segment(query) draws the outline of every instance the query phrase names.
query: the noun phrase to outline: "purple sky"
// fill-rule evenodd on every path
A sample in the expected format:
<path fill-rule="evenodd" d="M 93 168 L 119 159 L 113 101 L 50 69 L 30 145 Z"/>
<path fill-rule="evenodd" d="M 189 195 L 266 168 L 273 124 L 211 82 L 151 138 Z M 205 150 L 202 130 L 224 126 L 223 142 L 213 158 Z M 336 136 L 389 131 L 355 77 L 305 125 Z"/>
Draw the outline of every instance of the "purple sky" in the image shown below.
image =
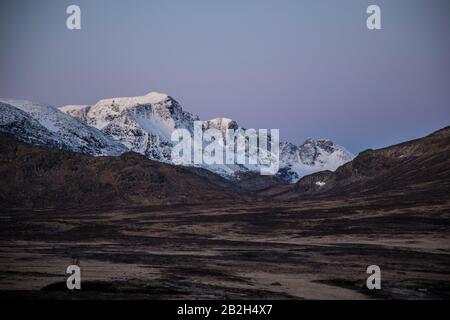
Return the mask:
<path fill-rule="evenodd" d="M 216 117 L 231 117 L 245 127 L 262 128 L 280 128 L 282 138 L 298 144 L 308 137 L 332 139 L 355 153 L 367 148 L 376 148 L 418 137 L 450 124 L 450 0 L 340 0 L 270 0 L 139 1 L 73 0 L 7 0 L 0 2 L 0 97 L 29 99 L 57 105 L 72 104 L 91 104 L 105 97 L 142 95 L 152 91 L 164 92 L 174 97 L 189 111 L 205 119 Z M 82 9 L 82 31 L 66 30 L 66 6 L 77 3 Z M 366 27 L 366 9 L 369 4 L 378 4 L 382 10 L 382 31 L 369 31 Z"/>

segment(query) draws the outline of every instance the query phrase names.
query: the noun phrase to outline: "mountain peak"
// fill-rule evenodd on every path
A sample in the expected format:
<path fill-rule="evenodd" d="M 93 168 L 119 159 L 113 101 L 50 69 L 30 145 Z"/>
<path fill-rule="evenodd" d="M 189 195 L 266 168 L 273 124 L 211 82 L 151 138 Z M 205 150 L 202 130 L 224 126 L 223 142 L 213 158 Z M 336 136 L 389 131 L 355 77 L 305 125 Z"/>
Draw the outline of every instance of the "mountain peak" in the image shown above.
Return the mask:
<path fill-rule="evenodd" d="M 219 129 L 236 129 L 239 127 L 238 126 L 237 122 L 229 118 L 221 117 L 223 118 L 216 118 L 206 121 L 209 127 L 211 127 Z"/>
<path fill-rule="evenodd" d="M 154 103 L 154 104 L 158 103 L 163 102 L 168 99 L 170 98 L 167 94 L 156 92 L 151 92 L 144 96 L 147 97 L 149 99 L 150 103 Z"/>
<path fill-rule="evenodd" d="M 226 135 L 226 131 L 230 129 L 231 130 L 238 130 L 239 126 L 236 121 L 233 120 L 229 118 L 214 118 L 214 119 L 203 121 L 203 128 L 206 129 L 215 129 L 221 131 L 223 135 Z"/>
<path fill-rule="evenodd" d="M 143 96 L 125 97 L 119 97 L 103 99 L 99 101 L 95 104 L 95 107 L 106 108 L 112 108 L 127 109 L 135 107 L 139 105 L 157 104 L 165 102 L 172 99 L 168 95 L 161 93 L 155 92 L 151 92 Z"/>

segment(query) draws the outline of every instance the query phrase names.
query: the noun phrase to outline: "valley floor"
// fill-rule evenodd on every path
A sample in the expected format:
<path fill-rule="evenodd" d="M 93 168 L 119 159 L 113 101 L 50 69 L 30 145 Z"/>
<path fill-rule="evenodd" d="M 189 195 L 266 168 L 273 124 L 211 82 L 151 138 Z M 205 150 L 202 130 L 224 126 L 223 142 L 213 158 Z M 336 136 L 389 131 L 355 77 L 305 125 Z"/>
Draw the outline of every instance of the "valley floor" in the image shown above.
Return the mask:
<path fill-rule="evenodd" d="M 279 203 L 240 203 L 219 207 L 207 205 L 135 208 L 125 209 L 59 210 L 1 210 L 0 217 L 0 297 L 35 299 L 47 298 L 66 299 L 195 299 L 446 299 L 450 298 L 450 200 L 411 202 L 399 196 L 381 198 L 361 198 Z M 70 292 L 65 289 L 66 269 L 74 259 L 79 259 L 82 275 L 82 291 Z M 366 285 L 368 265 L 377 265 L 381 267 L 382 290 L 367 290 Z"/>

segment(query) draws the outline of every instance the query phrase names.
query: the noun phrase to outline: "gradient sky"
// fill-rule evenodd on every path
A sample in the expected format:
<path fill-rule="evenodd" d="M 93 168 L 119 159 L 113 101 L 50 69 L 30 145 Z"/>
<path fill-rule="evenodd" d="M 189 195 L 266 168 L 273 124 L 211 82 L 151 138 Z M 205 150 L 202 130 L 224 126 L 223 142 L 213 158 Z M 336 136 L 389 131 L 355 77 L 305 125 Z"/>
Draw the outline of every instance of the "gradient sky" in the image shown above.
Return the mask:
<path fill-rule="evenodd" d="M 203 0 L 158 1 L 122 0 L 5 0 L 0 2 L 0 97 L 26 99 L 47 102 L 57 106 L 67 104 L 92 104 L 105 97 L 142 95 L 152 91 L 164 92 L 174 97 L 189 111 L 205 119 L 216 117 L 231 117 L 245 127 L 260 128 L 280 128 L 281 138 L 300 144 L 307 138 L 329 138 L 357 153 L 368 148 L 376 148 L 419 137 L 450 124 L 450 0 L 291 0 Z M 382 10 L 382 31 L 369 31 L 366 27 L 366 9 L 369 4 L 378 4 Z M 71 4 L 80 5 L 82 13 L 82 31 L 71 31 L 66 28 L 66 7 Z"/>

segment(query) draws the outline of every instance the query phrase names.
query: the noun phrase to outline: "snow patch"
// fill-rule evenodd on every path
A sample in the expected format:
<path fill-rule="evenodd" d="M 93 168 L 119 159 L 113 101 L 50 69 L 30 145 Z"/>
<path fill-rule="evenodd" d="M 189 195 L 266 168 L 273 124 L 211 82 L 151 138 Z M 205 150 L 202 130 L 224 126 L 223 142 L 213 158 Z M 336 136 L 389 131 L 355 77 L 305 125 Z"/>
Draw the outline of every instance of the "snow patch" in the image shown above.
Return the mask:
<path fill-rule="evenodd" d="M 317 181 L 315 184 L 320 187 L 323 187 L 326 183 L 327 182 Z"/>

